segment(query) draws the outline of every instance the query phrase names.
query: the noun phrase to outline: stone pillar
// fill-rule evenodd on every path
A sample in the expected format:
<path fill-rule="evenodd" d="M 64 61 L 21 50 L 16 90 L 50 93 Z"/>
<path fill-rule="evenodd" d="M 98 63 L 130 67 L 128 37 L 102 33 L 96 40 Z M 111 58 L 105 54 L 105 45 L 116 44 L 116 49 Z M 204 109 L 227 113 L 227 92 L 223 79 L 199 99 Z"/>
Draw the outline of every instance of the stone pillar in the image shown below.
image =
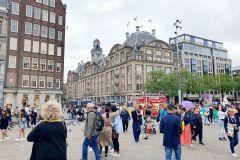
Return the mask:
<path fill-rule="evenodd" d="M 39 95 L 40 97 L 40 106 L 42 106 L 45 102 L 46 95 L 45 94 L 41 94 Z"/>
<path fill-rule="evenodd" d="M 55 100 L 55 94 L 51 94 L 50 99 L 51 100 Z"/>
<path fill-rule="evenodd" d="M 16 95 L 16 104 L 15 102 L 16 106 L 18 106 L 20 109 L 22 106 L 22 104 L 23 94 L 19 93 Z"/>
<path fill-rule="evenodd" d="M 34 101 L 35 95 L 31 93 L 28 95 L 28 105 L 33 106 L 34 106 Z"/>

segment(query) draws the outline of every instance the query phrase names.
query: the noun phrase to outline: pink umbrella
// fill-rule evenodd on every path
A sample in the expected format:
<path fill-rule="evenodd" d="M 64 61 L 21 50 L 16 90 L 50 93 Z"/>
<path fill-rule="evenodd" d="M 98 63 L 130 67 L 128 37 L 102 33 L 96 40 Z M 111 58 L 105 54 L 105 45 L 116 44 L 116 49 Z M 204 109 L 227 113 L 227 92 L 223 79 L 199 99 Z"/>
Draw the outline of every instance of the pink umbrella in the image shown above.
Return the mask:
<path fill-rule="evenodd" d="M 194 108 L 194 104 L 190 101 L 183 101 L 182 103 L 183 107 L 189 110 L 193 108 Z"/>

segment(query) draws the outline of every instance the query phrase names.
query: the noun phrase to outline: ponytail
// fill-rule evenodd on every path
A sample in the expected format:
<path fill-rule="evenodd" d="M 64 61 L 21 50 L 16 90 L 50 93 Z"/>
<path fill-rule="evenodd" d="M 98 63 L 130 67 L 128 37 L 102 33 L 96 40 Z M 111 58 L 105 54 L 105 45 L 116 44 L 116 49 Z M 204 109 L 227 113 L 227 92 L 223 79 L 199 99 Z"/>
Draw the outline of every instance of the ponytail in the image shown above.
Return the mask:
<path fill-rule="evenodd" d="M 109 118 L 109 112 L 106 113 L 106 118 Z"/>

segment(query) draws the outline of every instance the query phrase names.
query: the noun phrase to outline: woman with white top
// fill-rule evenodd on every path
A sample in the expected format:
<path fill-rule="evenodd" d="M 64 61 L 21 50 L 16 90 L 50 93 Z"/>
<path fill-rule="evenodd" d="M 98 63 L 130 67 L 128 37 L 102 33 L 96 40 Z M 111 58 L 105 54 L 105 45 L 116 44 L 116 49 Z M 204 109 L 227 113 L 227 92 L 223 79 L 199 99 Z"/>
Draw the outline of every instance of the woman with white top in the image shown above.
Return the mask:
<path fill-rule="evenodd" d="M 218 119 L 219 129 L 219 138 L 217 139 L 221 140 L 225 140 L 226 141 L 227 140 L 224 135 L 225 134 L 224 125 L 224 119 L 226 115 L 226 112 L 223 112 L 223 109 L 221 105 L 219 105 L 218 112 L 219 121 Z"/>

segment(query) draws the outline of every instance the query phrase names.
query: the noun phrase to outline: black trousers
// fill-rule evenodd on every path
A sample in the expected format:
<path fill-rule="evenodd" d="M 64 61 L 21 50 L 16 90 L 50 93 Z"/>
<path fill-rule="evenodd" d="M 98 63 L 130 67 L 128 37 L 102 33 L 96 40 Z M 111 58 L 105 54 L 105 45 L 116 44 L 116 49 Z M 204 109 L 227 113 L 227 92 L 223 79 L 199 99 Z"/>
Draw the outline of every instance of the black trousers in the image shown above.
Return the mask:
<path fill-rule="evenodd" d="M 105 146 L 105 155 L 109 154 L 108 153 L 108 146 Z M 102 147 L 100 147 L 100 155 L 102 152 Z"/>
<path fill-rule="evenodd" d="M 127 131 L 128 127 L 128 121 L 122 121 L 123 126 L 123 130 L 124 132 Z"/>
<path fill-rule="evenodd" d="M 213 123 L 213 114 L 209 114 L 208 119 L 209 122 L 212 123 Z"/>
<path fill-rule="evenodd" d="M 199 142 L 202 142 L 202 131 L 203 133 L 202 127 L 196 127 L 198 128 L 193 128 L 193 134 L 192 139 L 196 139 L 197 135 L 199 139 Z"/>
<path fill-rule="evenodd" d="M 114 149 L 115 152 L 119 153 L 119 134 L 117 133 L 115 134 L 117 135 L 112 138 Z"/>

